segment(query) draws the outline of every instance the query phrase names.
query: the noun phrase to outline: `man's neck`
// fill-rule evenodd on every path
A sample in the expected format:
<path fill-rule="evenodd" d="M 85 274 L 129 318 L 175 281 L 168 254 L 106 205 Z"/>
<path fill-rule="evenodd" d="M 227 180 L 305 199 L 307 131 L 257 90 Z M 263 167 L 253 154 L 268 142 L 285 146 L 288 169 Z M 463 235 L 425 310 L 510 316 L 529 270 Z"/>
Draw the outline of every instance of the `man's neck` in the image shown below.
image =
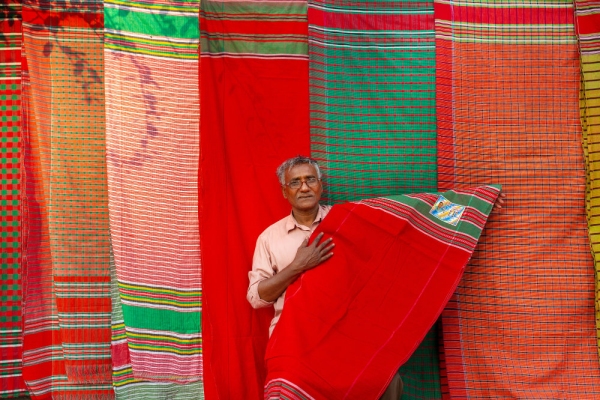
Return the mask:
<path fill-rule="evenodd" d="M 318 204 L 314 209 L 308 210 L 302 210 L 292 209 L 292 213 L 297 223 L 305 226 L 310 227 L 314 222 L 317 217 L 319 210 L 320 206 Z"/>

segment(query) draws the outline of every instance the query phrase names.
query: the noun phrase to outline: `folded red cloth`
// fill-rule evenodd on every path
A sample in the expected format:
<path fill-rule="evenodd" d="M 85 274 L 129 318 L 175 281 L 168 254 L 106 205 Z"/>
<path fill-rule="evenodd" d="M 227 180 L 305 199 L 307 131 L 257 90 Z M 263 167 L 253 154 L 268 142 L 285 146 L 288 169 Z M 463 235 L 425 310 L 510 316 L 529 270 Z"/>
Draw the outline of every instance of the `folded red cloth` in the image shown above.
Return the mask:
<path fill-rule="evenodd" d="M 407 195 L 366 200 L 334 206 L 330 213 L 313 235 L 325 232 L 324 238 L 332 236 L 336 245 L 334 256 L 324 264 L 306 273 L 287 289 L 284 311 L 269 342 L 266 355 L 267 375 L 264 398 L 278 398 L 285 394 L 289 398 L 342 399 L 375 399 L 380 396 L 399 367 L 408 359 L 437 319 L 457 285 L 500 191 L 499 187 L 483 186 L 479 188 L 435 194 Z"/>

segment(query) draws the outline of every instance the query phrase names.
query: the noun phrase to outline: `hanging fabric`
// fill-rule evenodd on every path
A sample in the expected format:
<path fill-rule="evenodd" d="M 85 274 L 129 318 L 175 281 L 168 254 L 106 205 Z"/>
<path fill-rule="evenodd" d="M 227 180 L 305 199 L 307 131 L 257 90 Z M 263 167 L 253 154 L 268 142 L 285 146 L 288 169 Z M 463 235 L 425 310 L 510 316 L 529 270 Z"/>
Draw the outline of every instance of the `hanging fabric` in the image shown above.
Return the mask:
<path fill-rule="evenodd" d="M 580 111 L 587 176 L 586 207 L 591 248 L 594 259 L 596 278 L 596 324 L 600 327 L 600 309 L 599 305 L 600 297 L 598 289 L 600 285 L 600 237 L 598 229 L 599 222 L 598 211 L 600 204 L 598 200 L 600 169 L 598 152 L 600 148 L 600 10 L 600 2 L 592 0 L 574 0 L 575 8 L 577 37 L 579 48 L 581 72 L 580 95 Z"/>
<path fill-rule="evenodd" d="M 119 298 L 113 298 L 113 360 L 115 389 L 119 398 L 136 398 L 152 396 L 198 399 L 203 397 L 202 382 L 201 288 L 197 190 L 199 138 L 198 47 L 198 2 L 167 1 L 129 2 L 107 0 L 104 4 L 105 30 L 104 50 L 106 69 L 106 133 L 111 242 L 113 247 Z"/>
<path fill-rule="evenodd" d="M 21 134 L 21 50 L 22 40 L 21 3 L 17 1 L 0 4 L 0 12 L 2 16 L 0 20 L 0 103 L 0 136 L 2 152 L 0 160 L 0 184 L 2 200 L 0 204 L 0 227 L 2 234 L 0 241 L 0 305 L 0 365 L 0 397 L 6 398 L 17 397 L 28 394 L 22 376 L 22 289 L 21 260 L 22 242 L 19 233 L 24 218 L 20 212 L 21 194 L 20 138 Z"/>
<path fill-rule="evenodd" d="M 110 295 L 108 217 L 105 159 L 102 6 L 93 1 L 64 4 L 41 0 L 23 2 L 23 132 L 24 214 L 28 217 L 23 229 L 23 239 L 26 244 L 23 251 L 24 303 L 23 376 L 33 398 L 73 399 L 78 398 L 108 399 L 113 397 L 111 385 L 110 334 Z"/>
<path fill-rule="evenodd" d="M 277 166 L 289 157 L 309 153 L 307 24 L 305 1 L 208 1 L 201 3 L 201 151 L 199 200 L 204 294 L 203 318 L 205 397 L 213 399 L 262 399 L 265 375 L 264 356 L 272 310 L 252 310 L 245 297 L 256 239 L 266 227 L 289 213 L 289 206 L 282 196 L 275 172 Z"/>
<path fill-rule="evenodd" d="M 311 153 L 321 164 L 326 175 L 324 198 L 331 203 L 384 195 L 437 190 L 437 178 L 435 96 L 435 50 L 433 1 L 370 1 L 358 7 L 355 2 L 309 1 L 310 106 L 311 118 Z M 405 398 L 441 398 L 437 329 L 435 325 L 412 358 L 401 367 Z"/>
<path fill-rule="evenodd" d="M 461 282 L 443 314 L 443 337 L 450 394 L 452 399 L 480 398 L 587 398 L 600 396 L 600 372 L 596 350 L 596 331 L 594 319 L 594 282 L 585 217 L 585 174 L 578 106 L 580 74 L 572 1 L 518 1 L 499 4 L 468 1 L 436 1 L 438 147 L 439 151 L 439 184 L 441 189 L 501 181 L 509 202 L 500 214 L 492 216 Z"/>

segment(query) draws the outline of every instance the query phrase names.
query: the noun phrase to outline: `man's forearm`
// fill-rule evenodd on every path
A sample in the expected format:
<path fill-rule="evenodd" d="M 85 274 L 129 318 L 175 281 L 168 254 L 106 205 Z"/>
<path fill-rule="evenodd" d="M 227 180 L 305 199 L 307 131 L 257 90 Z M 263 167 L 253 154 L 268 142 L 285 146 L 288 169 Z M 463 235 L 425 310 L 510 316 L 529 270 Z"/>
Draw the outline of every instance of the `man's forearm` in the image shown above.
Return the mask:
<path fill-rule="evenodd" d="M 276 300 L 284 293 L 288 286 L 296 280 L 302 274 L 302 269 L 292 264 L 290 265 L 271 277 L 259 282 L 258 287 L 258 293 L 261 299 L 268 302 L 272 302 Z"/>

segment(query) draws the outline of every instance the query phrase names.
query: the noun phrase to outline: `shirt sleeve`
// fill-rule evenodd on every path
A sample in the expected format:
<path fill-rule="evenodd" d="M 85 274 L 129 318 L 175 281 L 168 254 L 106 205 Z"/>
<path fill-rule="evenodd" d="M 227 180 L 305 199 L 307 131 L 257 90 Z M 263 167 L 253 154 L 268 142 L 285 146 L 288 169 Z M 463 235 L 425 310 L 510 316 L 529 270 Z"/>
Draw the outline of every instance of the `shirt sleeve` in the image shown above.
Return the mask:
<path fill-rule="evenodd" d="M 258 291 L 258 285 L 260 282 L 273 276 L 275 272 L 273 268 L 267 245 L 262 235 L 260 235 L 257 241 L 253 259 L 252 269 L 249 273 L 249 287 L 247 293 L 247 299 L 253 308 L 259 308 L 266 307 L 273 304 L 274 302 L 268 302 L 260 298 Z"/>

